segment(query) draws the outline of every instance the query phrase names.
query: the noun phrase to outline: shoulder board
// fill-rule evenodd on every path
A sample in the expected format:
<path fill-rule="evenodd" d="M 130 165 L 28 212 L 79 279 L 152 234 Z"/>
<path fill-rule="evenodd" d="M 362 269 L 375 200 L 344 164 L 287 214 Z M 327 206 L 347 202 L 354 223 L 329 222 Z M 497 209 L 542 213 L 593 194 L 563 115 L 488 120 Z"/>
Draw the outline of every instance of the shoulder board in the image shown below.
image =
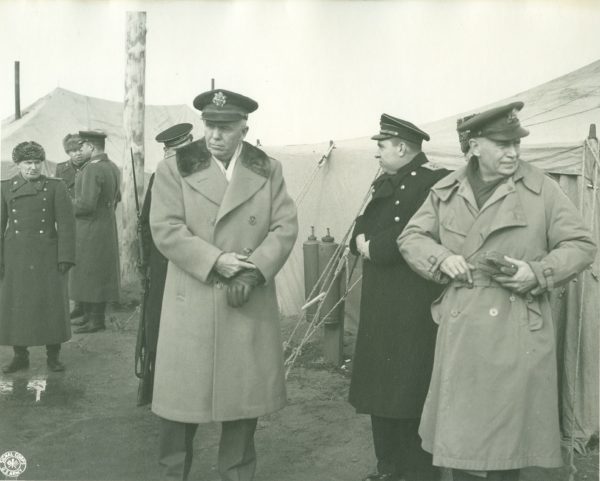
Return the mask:
<path fill-rule="evenodd" d="M 422 167 L 432 171 L 436 171 L 439 170 L 444 169 L 444 167 L 438 164 L 431 162 L 427 162 L 421 165 L 421 167 Z"/>
<path fill-rule="evenodd" d="M 57 181 L 63 181 L 63 179 L 58 177 L 50 176 L 46 176 L 47 179 Z"/>
<path fill-rule="evenodd" d="M 95 164 L 101 161 L 103 159 L 95 159 L 95 160 L 88 162 L 91 164 Z"/>

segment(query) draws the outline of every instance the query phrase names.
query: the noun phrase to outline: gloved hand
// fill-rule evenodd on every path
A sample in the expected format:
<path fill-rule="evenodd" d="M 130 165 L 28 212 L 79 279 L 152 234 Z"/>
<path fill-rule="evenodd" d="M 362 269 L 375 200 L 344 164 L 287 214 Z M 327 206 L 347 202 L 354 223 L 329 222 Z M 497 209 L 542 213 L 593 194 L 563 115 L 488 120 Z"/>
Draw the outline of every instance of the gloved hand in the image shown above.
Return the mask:
<path fill-rule="evenodd" d="M 65 274 L 72 268 L 74 264 L 66 262 L 59 262 L 58 265 L 58 269 L 61 274 Z"/>
<path fill-rule="evenodd" d="M 493 277 L 499 275 L 512 276 L 517 272 L 518 268 L 513 262 L 506 260 L 504 255 L 495 251 L 488 251 L 483 253 L 482 257 L 478 264 L 478 268 Z"/>
<path fill-rule="evenodd" d="M 227 289 L 227 301 L 230 306 L 235 308 L 240 307 L 248 301 L 252 290 L 257 286 L 265 282 L 264 276 L 261 273 L 256 267 L 252 269 L 244 269 L 234 276 L 229 282 Z"/>

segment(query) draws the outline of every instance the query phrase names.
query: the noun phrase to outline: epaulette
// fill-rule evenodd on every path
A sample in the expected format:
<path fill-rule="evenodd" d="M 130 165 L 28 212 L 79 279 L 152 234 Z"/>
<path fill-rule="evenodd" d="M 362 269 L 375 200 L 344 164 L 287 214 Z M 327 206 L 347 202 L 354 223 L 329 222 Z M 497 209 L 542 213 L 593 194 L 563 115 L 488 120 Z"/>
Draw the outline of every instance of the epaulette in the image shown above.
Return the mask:
<path fill-rule="evenodd" d="M 427 162 L 421 165 L 421 167 L 422 167 L 432 171 L 438 171 L 436 170 L 444 169 L 444 167 L 438 164 L 431 162 Z"/>
<path fill-rule="evenodd" d="M 94 164 L 99 162 L 103 159 L 96 159 L 94 160 L 89 162 L 90 164 Z"/>

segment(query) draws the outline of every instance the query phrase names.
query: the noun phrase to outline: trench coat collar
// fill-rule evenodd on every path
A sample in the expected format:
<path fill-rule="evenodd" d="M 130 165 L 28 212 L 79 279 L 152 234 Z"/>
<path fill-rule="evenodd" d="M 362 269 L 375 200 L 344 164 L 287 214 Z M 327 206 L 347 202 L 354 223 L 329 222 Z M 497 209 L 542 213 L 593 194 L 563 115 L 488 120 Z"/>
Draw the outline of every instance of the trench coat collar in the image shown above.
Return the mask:
<path fill-rule="evenodd" d="M 526 188 L 537 194 L 540 194 L 544 178 L 544 174 L 521 160 L 517 170 L 506 182 L 499 186 L 481 208 L 477 210 L 474 196 L 466 175 L 466 166 L 449 175 L 437 184 L 433 189 L 443 202 L 447 202 L 454 192 L 470 204 L 471 208 L 457 214 L 461 216 L 469 216 L 474 219 L 463 244 L 462 255 L 467 258 L 476 252 L 493 233 L 504 228 L 526 226 L 527 222 L 526 210 L 517 191 L 517 185 L 520 181 Z"/>
<path fill-rule="evenodd" d="M 20 173 L 13 176 L 10 180 L 10 196 L 14 198 L 24 196 L 37 195 L 45 186 L 47 182 L 46 176 L 42 175 L 37 179 L 33 181 L 27 181 Z"/>
<path fill-rule="evenodd" d="M 449 174 L 439 181 L 432 189 L 443 202 L 446 202 L 452 194 L 458 190 L 468 182 L 466 179 L 466 171 L 467 167 L 466 165 Z M 516 171 L 512 176 L 513 184 L 522 181 L 525 186 L 534 193 L 539 194 L 541 190 L 544 179 L 544 174 L 540 170 L 533 167 L 525 161 L 520 160 L 519 165 Z M 464 187 L 461 193 L 466 194 Z M 473 196 L 473 205 L 477 205 L 476 204 Z"/>

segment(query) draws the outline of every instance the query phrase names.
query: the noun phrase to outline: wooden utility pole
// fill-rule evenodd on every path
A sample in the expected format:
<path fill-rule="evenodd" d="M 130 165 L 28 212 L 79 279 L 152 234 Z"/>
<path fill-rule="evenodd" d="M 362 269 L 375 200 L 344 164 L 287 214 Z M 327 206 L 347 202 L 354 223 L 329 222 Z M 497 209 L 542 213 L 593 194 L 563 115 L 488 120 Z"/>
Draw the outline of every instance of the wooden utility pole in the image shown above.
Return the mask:
<path fill-rule="evenodd" d="M 20 98 L 20 62 L 15 60 L 14 65 L 14 71 L 15 93 L 15 120 L 21 119 Z"/>
<path fill-rule="evenodd" d="M 126 136 L 126 160 L 123 164 L 122 177 L 122 210 L 120 235 L 121 269 L 121 280 L 123 286 L 133 285 L 137 279 L 137 264 L 138 260 L 137 239 L 137 218 L 133 170 L 135 168 L 135 176 L 137 183 L 137 196 L 141 205 L 144 188 L 144 129 L 145 107 L 145 74 L 146 52 L 146 12 L 126 12 L 126 47 L 125 90 L 123 120 L 124 129 Z"/>

